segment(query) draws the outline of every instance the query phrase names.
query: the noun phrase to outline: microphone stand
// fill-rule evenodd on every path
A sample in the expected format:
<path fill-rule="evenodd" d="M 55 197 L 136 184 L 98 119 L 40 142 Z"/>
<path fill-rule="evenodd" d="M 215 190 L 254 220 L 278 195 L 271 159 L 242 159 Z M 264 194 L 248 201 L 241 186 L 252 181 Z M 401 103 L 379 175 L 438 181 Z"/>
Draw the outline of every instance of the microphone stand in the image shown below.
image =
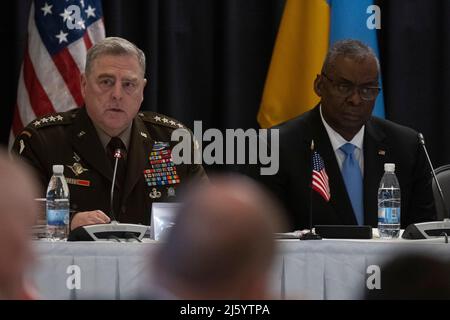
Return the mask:
<path fill-rule="evenodd" d="M 313 197 L 312 179 L 312 175 L 311 177 L 310 193 L 309 195 L 310 199 L 309 216 L 309 232 L 301 235 L 299 240 L 320 240 L 323 238 L 322 237 L 314 232 L 313 231 L 313 202 L 312 195 Z M 313 162 L 312 157 L 313 159 L 314 146 L 314 142 L 312 139 L 311 144 L 310 151 L 311 151 L 310 155 L 311 167 L 311 173 L 313 169 Z"/>
<path fill-rule="evenodd" d="M 419 141 L 424 151 L 429 165 L 435 182 L 437 187 L 445 214 L 444 221 L 449 221 L 449 213 L 445 200 L 440 184 L 435 173 L 435 171 L 425 145 L 425 141 L 422 133 L 418 133 L 418 135 Z"/>
<path fill-rule="evenodd" d="M 432 175 L 437 187 L 444 211 L 447 216 L 443 221 L 436 221 L 426 222 L 411 224 L 406 228 L 402 235 L 402 238 L 409 239 L 419 239 L 438 238 L 444 236 L 445 240 L 445 243 L 448 243 L 448 236 L 450 233 L 450 221 L 448 218 L 448 210 L 441 187 L 436 175 L 425 145 L 425 141 L 423 136 L 420 132 L 418 135 L 419 143 L 421 144 L 426 156 L 427 161 L 431 169 Z"/>
<path fill-rule="evenodd" d="M 111 223 L 117 223 L 115 216 L 114 207 L 114 189 L 116 178 L 118 163 L 119 159 L 123 158 L 122 157 L 122 150 L 119 148 L 117 148 L 114 154 L 115 162 L 114 166 L 112 183 L 110 193 L 110 208 L 111 216 L 112 220 Z"/>
<path fill-rule="evenodd" d="M 140 243 L 148 229 L 148 226 L 137 224 L 133 224 L 119 223 L 116 219 L 114 211 L 114 189 L 119 158 L 120 160 L 123 155 L 122 150 L 117 148 L 114 155 L 115 161 L 110 195 L 111 215 L 112 222 L 108 224 L 99 224 L 82 226 L 70 231 L 68 241 L 92 241 L 107 240 L 120 241 L 120 239 L 135 239 Z"/>

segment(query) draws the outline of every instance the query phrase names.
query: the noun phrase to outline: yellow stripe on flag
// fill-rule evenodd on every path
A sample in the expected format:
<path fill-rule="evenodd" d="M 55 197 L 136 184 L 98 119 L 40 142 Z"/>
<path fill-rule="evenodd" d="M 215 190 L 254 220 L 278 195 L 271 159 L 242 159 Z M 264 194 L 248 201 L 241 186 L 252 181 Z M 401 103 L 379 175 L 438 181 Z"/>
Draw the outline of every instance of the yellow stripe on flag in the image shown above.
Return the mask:
<path fill-rule="evenodd" d="M 313 83 L 316 76 L 320 71 L 328 48 L 329 34 L 329 22 L 330 10 L 326 0 L 287 0 L 278 33 L 266 81 L 261 104 L 257 119 L 262 128 L 271 127 L 294 117 L 312 108 L 319 102 L 319 97 L 313 92 Z"/>

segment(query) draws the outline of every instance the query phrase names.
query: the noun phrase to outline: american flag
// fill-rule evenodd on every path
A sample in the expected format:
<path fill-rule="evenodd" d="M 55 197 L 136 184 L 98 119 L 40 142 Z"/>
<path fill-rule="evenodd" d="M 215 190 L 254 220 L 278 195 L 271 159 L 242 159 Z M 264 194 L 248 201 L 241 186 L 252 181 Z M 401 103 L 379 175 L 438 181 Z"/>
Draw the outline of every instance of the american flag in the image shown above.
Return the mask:
<path fill-rule="evenodd" d="M 28 39 L 19 78 L 17 97 L 9 143 L 12 147 L 15 136 L 19 134 L 23 127 L 36 118 L 50 113 L 66 111 L 84 105 L 80 87 L 80 75 L 84 70 L 87 50 L 95 43 L 101 40 L 105 37 L 101 0 L 34 0 L 31 5 L 28 26 Z"/>
<path fill-rule="evenodd" d="M 312 189 L 319 193 L 327 202 L 330 200 L 331 194 L 330 195 L 329 180 L 325 168 L 324 162 L 320 155 L 315 151 L 313 151 L 312 162 L 313 166 L 312 177 Z"/>

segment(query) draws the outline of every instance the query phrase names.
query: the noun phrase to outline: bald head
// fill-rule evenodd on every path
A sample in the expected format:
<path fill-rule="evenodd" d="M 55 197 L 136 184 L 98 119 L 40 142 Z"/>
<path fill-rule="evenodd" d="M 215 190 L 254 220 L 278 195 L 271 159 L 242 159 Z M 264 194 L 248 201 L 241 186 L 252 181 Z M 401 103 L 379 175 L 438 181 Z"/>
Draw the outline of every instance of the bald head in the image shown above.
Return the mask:
<path fill-rule="evenodd" d="M 0 258 L 0 298 L 16 298 L 22 289 L 24 273 L 31 259 L 30 241 L 31 227 L 34 221 L 37 208 L 34 199 L 37 194 L 36 185 L 28 169 L 17 158 L 12 162 L 4 150 L 0 150 Z"/>
<path fill-rule="evenodd" d="M 177 283 L 179 288 L 188 289 L 192 292 L 201 292 L 208 296 L 202 297 L 189 296 L 191 298 L 241 298 L 247 288 L 241 287 L 252 283 L 252 279 L 264 283 L 262 279 L 266 274 L 271 264 L 274 251 L 273 233 L 281 229 L 280 209 L 267 194 L 251 181 L 243 177 L 222 177 L 213 179 L 210 184 L 200 185 L 185 197 L 174 227 L 159 251 L 156 259 L 159 271 L 164 273 L 168 282 Z"/>

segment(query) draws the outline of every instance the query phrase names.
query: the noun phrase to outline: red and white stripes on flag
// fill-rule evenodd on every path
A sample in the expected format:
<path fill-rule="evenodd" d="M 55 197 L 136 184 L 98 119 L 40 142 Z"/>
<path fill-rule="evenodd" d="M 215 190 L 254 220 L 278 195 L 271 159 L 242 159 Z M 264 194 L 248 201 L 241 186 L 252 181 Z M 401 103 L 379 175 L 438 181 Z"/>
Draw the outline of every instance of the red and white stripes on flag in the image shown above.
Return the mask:
<path fill-rule="evenodd" d="M 313 169 L 312 174 L 312 189 L 320 194 L 327 202 L 330 200 L 331 196 L 329 184 L 329 180 L 325 169 L 325 165 L 323 160 L 319 154 L 315 151 L 313 151 L 312 160 Z"/>
<path fill-rule="evenodd" d="M 83 105 L 80 84 L 80 76 L 84 71 L 87 50 L 95 43 L 103 39 L 105 35 L 101 4 L 100 0 L 34 0 L 31 5 L 28 26 L 28 39 L 19 76 L 16 107 L 15 106 L 9 144 L 11 148 L 15 138 L 25 126 L 36 118 L 47 114 L 66 111 Z"/>

